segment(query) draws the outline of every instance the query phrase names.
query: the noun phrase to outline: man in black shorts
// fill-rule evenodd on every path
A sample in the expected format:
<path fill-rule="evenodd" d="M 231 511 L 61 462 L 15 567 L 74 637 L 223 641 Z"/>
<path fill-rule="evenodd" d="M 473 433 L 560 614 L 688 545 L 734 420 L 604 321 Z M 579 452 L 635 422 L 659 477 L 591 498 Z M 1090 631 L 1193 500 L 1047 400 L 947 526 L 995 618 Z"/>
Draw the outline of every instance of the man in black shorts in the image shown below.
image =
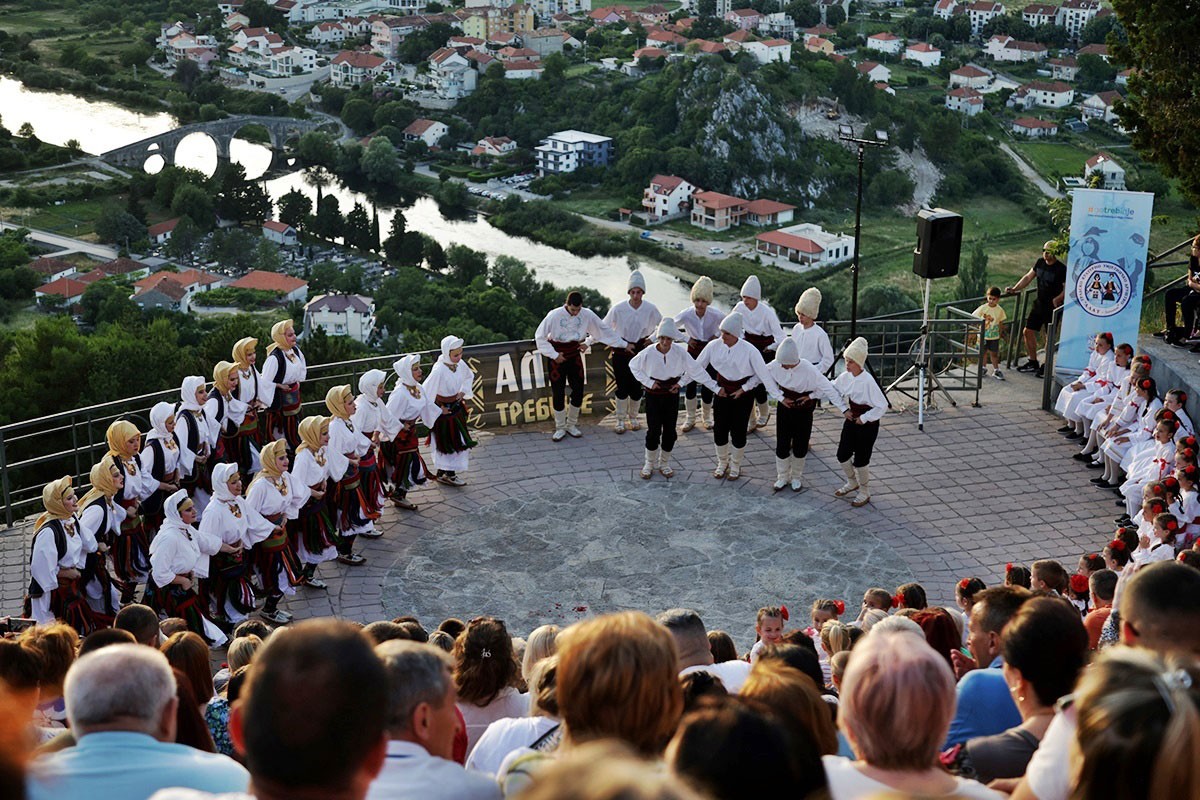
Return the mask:
<path fill-rule="evenodd" d="M 1031 269 L 1014 285 L 1005 289 L 1005 294 L 1018 293 L 1036 279 L 1037 283 L 1036 299 L 1025 323 L 1024 337 L 1028 360 L 1017 368 L 1017 372 L 1035 372 L 1039 378 L 1043 376 L 1043 369 L 1037 360 L 1037 333 L 1048 324 L 1055 309 L 1063 304 L 1065 283 L 1067 274 L 1066 265 L 1055 257 L 1053 250 L 1056 242 L 1048 241 L 1043 246 L 1042 255 Z"/>
<path fill-rule="evenodd" d="M 1200 236 L 1196 236 L 1192 243 L 1188 271 L 1183 285 L 1167 290 L 1164 294 L 1165 329 L 1153 335 L 1177 347 L 1187 347 L 1187 340 L 1191 338 L 1196 324 L 1196 314 L 1200 304 Z M 1182 325 L 1177 323 L 1177 309 L 1182 310 Z M 1200 344 L 1196 344 L 1190 352 L 1200 352 Z"/>

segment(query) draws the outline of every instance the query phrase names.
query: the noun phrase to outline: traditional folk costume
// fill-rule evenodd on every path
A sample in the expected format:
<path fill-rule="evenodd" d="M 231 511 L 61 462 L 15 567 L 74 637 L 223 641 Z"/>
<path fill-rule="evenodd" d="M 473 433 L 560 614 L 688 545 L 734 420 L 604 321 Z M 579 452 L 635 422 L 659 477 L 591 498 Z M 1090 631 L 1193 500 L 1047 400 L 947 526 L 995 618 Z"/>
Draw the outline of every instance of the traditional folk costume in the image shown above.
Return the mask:
<path fill-rule="evenodd" d="M 424 391 L 414 371 L 421 357 L 415 354 L 405 356 L 394 363 L 393 368 L 399 380 L 387 401 L 388 412 L 396 422 L 396 432 L 393 442 L 383 444 L 386 455 L 385 460 L 390 473 L 387 478 L 393 486 L 391 499 L 398 508 L 417 511 L 417 506 L 407 499 L 407 493 L 413 486 L 423 484 L 429 475 L 420 453 L 417 423 L 421 422 L 431 430 L 440 414 L 440 409 Z"/>
<path fill-rule="evenodd" d="M 319 564 L 336 559 L 338 554 L 336 547 L 338 536 L 331 507 L 331 498 L 327 493 L 331 485 L 326 446 L 329 436 L 330 417 L 308 416 L 299 424 L 300 443 L 291 468 L 292 482 L 298 506 L 297 517 L 288 523 L 288 532 L 301 563 L 304 584 L 312 588 L 325 589 L 328 585 L 314 575 Z"/>
<path fill-rule="evenodd" d="M 187 621 L 190 630 L 204 637 L 212 647 L 222 647 L 228 638 L 208 617 L 205 601 L 197 590 L 200 577 L 197 572 L 206 572 L 209 558 L 201 549 L 202 533 L 180 516 L 195 506 L 184 490 L 179 490 L 166 499 L 164 506 L 165 519 L 150 547 L 151 584 L 148 588 L 148 595 L 153 594 L 155 607 L 170 617 L 178 617 Z M 186 588 L 176 581 L 184 577 L 188 583 Z"/>
<path fill-rule="evenodd" d="M 1089 357 L 1089 364 L 1078 377 L 1061 390 L 1055 404 L 1055 411 L 1068 422 L 1059 432 L 1066 433 L 1073 432 L 1082 436 L 1082 426 L 1079 413 L 1082 404 L 1090 400 L 1096 391 L 1107 385 L 1110 367 L 1115 362 L 1115 353 L 1113 349 L 1113 338 L 1111 333 L 1101 333 L 1096 336 L 1096 343 Z M 1101 353 L 1098 347 L 1100 340 L 1108 343 L 1105 352 Z"/>
<path fill-rule="evenodd" d="M 149 545 L 153 532 L 147 528 L 141 507 L 158 488 L 159 482 L 141 459 L 141 433 L 133 423 L 126 420 L 116 420 L 110 425 L 105 435 L 109 448 L 106 458 L 122 473 L 122 481 L 115 494 L 115 502 L 123 508 L 123 519 L 120 523 L 119 535 L 113 538 L 112 566 L 121 594 L 121 601 L 124 605 L 133 601 L 137 585 L 145 580 L 149 567 Z"/>
<path fill-rule="evenodd" d="M 205 410 L 210 422 L 216 429 L 216 440 L 213 456 L 209 463 L 210 474 L 217 463 L 238 463 L 239 429 L 248 408 L 246 404 L 237 399 L 236 366 L 229 361 L 220 361 L 213 368 L 213 388 L 205 405 Z"/>
<path fill-rule="evenodd" d="M 1143 372 L 1131 368 L 1125 371 L 1111 396 L 1107 398 L 1101 406 L 1102 410 L 1093 416 L 1090 432 L 1083 449 L 1075 457 L 1079 460 L 1090 459 L 1094 464 L 1103 465 L 1103 458 L 1100 449 L 1108 435 L 1109 427 L 1124 413 L 1131 397 L 1136 396 L 1136 382 L 1145 376 Z"/>
<path fill-rule="evenodd" d="M 215 606 L 217 616 L 235 624 L 243 621 L 257 608 L 250 578 L 253 571 L 252 550 L 274 533 L 276 526 L 248 505 L 245 499 L 231 488 L 230 481 L 241 480 L 236 465 L 223 464 L 214 469 L 213 497 L 200 523 L 199 530 L 206 537 L 217 537 L 226 546 L 212 556 L 210 567 L 210 596 Z"/>
<path fill-rule="evenodd" d="M 841 396 L 831 383 L 817 367 L 799 355 L 798 346 L 794 338 L 788 336 L 778 348 L 774 359 L 766 368 L 778 386 L 783 397 L 778 406 L 776 456 L 777 480 L 773 487 L 776 492 L 790 485 L 792 490 L 799 492 L 803 487 L 803 473 L 811 436 L 814 412 L 818 399 L 823 399 L 837 407 L 843 413 L 848 410 Z"/>
<path fill-rule="evenodd" d="M 687 352 L 695 360 L 707 343 L 720 337 L 719 327 L 725 314 L 710 307 L 713 300 L 713 283 L 707 276 L 702 276 L 693 285 L 690 295 L 692 304 L 675 315 L 674 322 L 683 328 L 687 337 Z M 686 433 L 694 428 L 697 418 L 708 430 L 713 426 L 712 409 L 713 393 L 697 381 L 687 383 L 684 402 L 685 420 L 680 432 Z M 700 398 L 695 397 L 699 386 Z"/>
<path fill-rule="evenodd" d="M 789 335 L 797 344 L 799 357 L 809 362 L 823 375 L 827 374 L 836 359 L 828 335 L 822 327 L 813 322 L 806 327 L 800 320 L 791 330 Z M 814 321 L 819 314 L 822 296 L 819 290 L 811 286 L 802 293 L 795 307 L 795 312 L 798 318 L 804 316 Z"/>
<path fill-rule="evenodd" d="M 1173 441 L 1187 436 L 1177 418 L 1177 414 L 1164 406 L 1155 413 L 1154 417 L 1145 421 L 1145 425 L 1131 435 L 1128 449 L 1120 462 L 1121 469 L 1129 476 L 1142 470 L 1156 455 L 1158 443 L 1155 435 L 1158 422 L 1166 420 L 1174 426 L 1175 432 L 1171 437 Z"/>
<path fill-rule="evenodd" d="M 116 500 L 122 487 L 123 471 L 106 457 L 92 467 L 89 475 L 92 487 L 79 502 L 78 533 L 83 546 L 85 562 L 81 579 L 81 584 L 95 621 L 103 626 L 111 625 L 124 600 L 124 585 L 114 580 L 110 572 L 109 558 L 117 550 L 126 511 Z M 131 602 L 136 583 L 127 590 Z M 118 596 L 118 585 L 123 589 Z"/>
<path fill-rule="evenodd" d="M 681 387 L 698 379 L 699 368 L 685 346 L 678 343 L 680 335 L 673 319 L 667 318 L 662 320 L 656 333 L 658 343 L 639 352 L 629 364 L 632 373 L 639 383 L 646 388 L 647 428 L 645 442 L 645 462 L 640 476 L 648 480 L 655 469 L 668 478 L 674 475 L 669 460 L 675 442 Z M 666 352 L 661 349 L 664 341 L 668 341 Z"/>
<path fill-rule="evenodd" d="M 760 280 L 754 275 L 750 275 L 739 292 L 743 299 L 732 310 L 742 316 L 743 338 L 755 348 L 765 360 L 768 351 L 776 348 L 786 336 L 775 310 L 763 300 Z M 752 431 L 767 424 L 770 414 L 766 383 L 757 385 L 754 398 L 757 408 L 757 416 L 750 420 L 748 431 Z M 756 301 L 752 310 L 747 303 L 746 299 Z"/>
<path fill-rule="evenodd" d="M 445 336 L 441 342 L 441 355 L 431 370 L 423 385 L 424 394 L 435 402 L 442 411 L 431 431 L 431 452 L 436 472 L 435 479 L 447 485 L 462 486 L 465 482 L 458 473 L 467 469 L 469 464 L 469 450 L 478 444 L 471 438 L 465 401 L 473 398 L 473 383 L 475 374 L 461 358 L 456 364 L 450 354 L 463 348 L 464 340 L 455 336 Z"/>
<path fill-rule="evenodd" d="M 1128 516 L 1132 517 L 1141 507 L 1143 500 L 1143 490 L 1146 484 L 1163 479 L 1174 472 L 1175 442 L 1169 438 L 1165 442 L 1154 441 L 1154 448 L 1149 457 L 1141 460 L 1127 472 L 1127 478 L 1119 488 L 1125 502 Z"/>
<path fill-rule="evenodd" d="M 733 312 L 724 318 L 720 327 L 721 332 L 738 338 L 734 345 L 727 345 L 722 337 L 707 344 L 697 360 L 698 380 L 715 393 L 713 406 L 714 416 L 713 432 L 717 463 L 712 475 L 719 479 L 727 477 L 732 480 L 740 478 L 740 471 L 755 395 L 750 392 L 761 384 L 765 392 L 777 399 L 781 397 L 778 387 L 769 373 L 758 348 L 741 338 L 743 330 L 741 313 Z M 739 396 L 733 396 L 740 390 L 744 392 Z"/>
<path fill-rule="evenodd" d="M 264 446 L 260 454 L 262 467 L 247 491 L 246 503 L 249 508 L 259 513 L 274 526 L 270 534 L 253 548 L 252 555 L 266 598 L 262 612 L 263 617 L 277 623 L 291 622 L 292 614 L 277 608 L 282 596 L 295 594 L 294 587 L 302 582 L 302 570 L 298 557 L 286 532 L 287 520 L 297 517 L 298 507 L 291 475 L 279 466 L 278 459 L 286 457 L 287 443 L 282 439 L 278 439 Z"/>
<path fill-rule="evenodd" d="M 151 540 L 164 518 L 162 507 L 165 498 L 179 488 L 179 471 L 180 453 L 179 440 L 174 432 L 175 422 L 174 405 L 160 401 L 151 410 L 149 416 L 151 428 L 146 437 L 145 446 L 141 453 L 141 465 L 153 483 L 153 490 L 143 502 L 141 509 L 145 527 Z"/>
<path fill-rule="evenodd" d="M 1130 370 L 1128 366 L 1123 366 L 1114 358 L 1096 378 L 1087 396 L 1081 399 L 1074 409 L 1068 408 L 1065 416 L 1081 434 L 1082 438 L 1090 441 L 1094 421 L 1105 413 Z"/>
<path fill-rule="evenodd" d="M 271 330 L 272 343 L 268 346 L 265 362 L 261 371 L 261 378 L 263 382 L 261 399 L 267 406 L 266 438 L 272 440 L 280 436 L 287 440 L 290 450 L 299 445 L 298 425 L 301 402 L 301 384 L 307 377 L 306 359 L 298 346 L 288 346 L 287 332 L 294 329 L 293 320 L 284 320 L 274 325 Z"/>
<path fill-rule="evenodd" d="M 1102 477 L 1091 481 L 1102 488 L 1115 488 L 1121 483 L 1120 475 L 1124 458 L 1133 444 L 1147 440 L 1152 436 L 1157 413 L 1163 406 L 1157 397 L 1146 398 L 1141 394 L 1148 387 L 1153 387 L 1153 381 L 1147 378 L 1141 378 L 1130 396 L 1123 411 L 1108 427 L 1100 447 L 1100 453 L 1105 465 L 1105 471 Z"/>
<path fill-rule="evenodd" d="M 355 402 L 349 385 L 331 387 L 326 396 L 326 405 L 331 413 L 326 458 L 330 478 L 334 483 L 332 503 L 339 538 L 335 541 L 341 562 L 352 565 L 364 563 L 364 557 L 353 551 L 354 539 L 360 535 L 375 539 L 382 534 L 374 529 L 374 522 L 380 515 L 371 511 L 363 491 L 359 468 L 360 460 L 373 448 L 370 440 L 357 429 L 351 420 L 351 407 Z"/>
<path fill-rule="evenodd" d="M 616 388 L 615 433 L 622 434 L 627 429 L 636 431 L 639 427 L 639 407 L 642 396 L 642 386 L 632 373 L 629 366 L 631 361 L 637 354 L 651 345 L 651 340 L 662 319 L 662 315 L 654 304 L 642 299 L 635 308 L 632 299 L 614 305 L 603 320 L 622 340 L 622 347 L 610 349 L 612 370 Z M 633 270 L 630 275 L 627 286 L 628 293 L 638 289 L 645 291 L 645 281 L 639 270 Z"/>
<path fill-rule="evenodd" d="M 835 389 L 843 397 L 854 418 L 844 422 L 836 457 L 843 469 L 848 481 L 834 494 L 840 498 L 858 490 L 852 505 L 859 508 L 869 502 L 869 466 L 879 429 L 879 422 L 887 411 L 888 401 L 874 378 L 865 368 L 868 351 L 868 342 L 861 336 L 852 341 L 843 354 L 846 361 L 855 363 L 861 368 L 857 376 L 847 369 L 834 382 Z"/>
<path fill-rule="evenodd" d="M 84 544 L 79 533 L 79 520 L 72 509 L 76 508 L 70 475 L 44 486 L 42 497 L 45 512 L 36 520 L 31 549 L 30 583 L 23 613 L 40 624 L 49 624 L 58 619 L 74 628 L 83 637 L 100 626 L 85 598 L 81 576 L 69 577 L 61 573 L 71 570 L 81 574 L 85 564 Z"/>
<path fill-rule="evenodd" d="M 207 399 L 204 379 L 198 375 L 184 378 L 181 389 L 181 402 L 176 414 L 176 435 L 180 447 L 179 464 L 181 485 L 196 502 L 201 512 L 211 493 L 210 475 L 207 464 L 215 443 L 215 430 L 205 412 L 204 405 Z"/>
<path fill-rule="evenodd" d="M 368 510 L 377 515 L 381 513 L 385 499 L 384 480 L 387 468 L 381 449 L 381 444 L 390 441 L 395 436 L 396 423 L 382 399 L 383 389 L 386 373 L 378 369 L 371 369 L 364 373 L 359 380 L 360 393 L 356 399 L 355 410 L 351 418 L 354 427 L 375 445 L 363 456 L 359 464 L 360 478 Z"/>
<path fill-rule="evenodd" d="M 538 352 L 548 360 L 547 369 L 552 390 L 555 430 L 551 440 L 558 442 L 569 435 L 575 438 L 583 436 L 577 425 L 583 400 L 584 368 L 582 357 L 588 350 L 586 342 L 590 337 L 613 348 L 624 347 L 624 341 L 589 308 L 581 308 L 573 315 L 565 305 L 549 312 L 536 329 L 535 342 Z M 568 406 L 565 397 L 565 389 L 569 382 L 571 392 Z M 563 361 L 555 361 L 561 356 Z"/>
<path fill-rule="evenodd" d="M 237 382 L 235 398 L 245 406 L 243 418 L 238 427 L 233 449 L 236 454 L 236 460 L 245 480 L 259 469 L 259 451 L 264 443 L 265 415 L 259 413 L 266 407 L 261 397 L 268 385 L 255 368 L 257 339 L 247 336 L 233 346 L 232 355 Z"/>

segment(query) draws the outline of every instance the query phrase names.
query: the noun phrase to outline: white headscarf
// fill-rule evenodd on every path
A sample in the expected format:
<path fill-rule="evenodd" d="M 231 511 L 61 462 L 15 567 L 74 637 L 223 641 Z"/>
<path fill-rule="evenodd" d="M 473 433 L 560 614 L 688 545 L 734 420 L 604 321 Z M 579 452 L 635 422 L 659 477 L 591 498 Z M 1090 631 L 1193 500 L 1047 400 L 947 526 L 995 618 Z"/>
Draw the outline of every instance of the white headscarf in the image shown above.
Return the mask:
<path fill-rule="evenodd" d="M 180 410 L 189 410 L 197 413 L 203 409 L 203 405 L 197 402 L 195 396 L 197 390 L 206 384 L 203 376 L 188 376 L 183 379 L 180 392 L 181 398 Z"/>
<path fill-rule="evenodd" d="M 458 336 L 448 335 L 441 340 L 441 354 L 440 361 L 448 365 L 452 365 L 450 358 L 450 353 L 454 350 L 464 347 L 464 340 Z"/>
<path fill-rule="evenodd" d="M 158 534 L 151 540 L 150 549 L 151 556 L 156 552 L 156 544 L 168 538 L 161 535 L 165 530 L 176 530 L 190 536 L 194 536 L 194 529 L 183 521 L 180 515 L 179 506 L 185 501 L 190 499 L 186 490 L 180 489 L 166 498 L 163 505 L 163 509 L 165 517 Z"/>
<path fill-rule="evenodd" d="M 360 397 L 368 403 L 372 405 L 379 404 L 378 388 L 383 383 L 386 378 L 386 373 L 378 369 L 371 369 L 364 373 L 360 378 L 358 384 L 361 393 Z"/>
<path fill-rule="evenodd" d="M 170 440 L 173 434 L 166 430 L 166 420 L 174 414 L 176 406 L 167 402 L 159 402 L 154 405 L 150 411 L 149 418 L 151 429 L 147 434 L 147 440 L 151 439 Z"/>
<path fill-rule="evenodd" d="M 419 363 L 421 357 L 417 354 L 410 354 L 402 357 L 393 364 L 393 369 L 396 373 L 401 384 L 411 387 L 420 387 L 420 383 L 418 382 L 413 374 L 413 366 Z"/>
<path fill-rule="evenodd" d="M 212 477 L 213 499 L 228 503 L 238 498 L 229 490 L 228 483 L 238 471 L 238 465 L 234 463 L 221 463 L 214 467 Z"/>

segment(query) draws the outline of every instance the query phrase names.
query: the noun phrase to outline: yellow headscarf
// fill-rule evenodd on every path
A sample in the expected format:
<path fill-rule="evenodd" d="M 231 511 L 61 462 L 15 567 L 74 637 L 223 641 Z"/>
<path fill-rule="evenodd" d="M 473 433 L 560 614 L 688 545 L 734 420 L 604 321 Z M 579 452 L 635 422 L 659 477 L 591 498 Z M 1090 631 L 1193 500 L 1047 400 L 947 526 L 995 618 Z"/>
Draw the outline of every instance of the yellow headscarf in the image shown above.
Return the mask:
<path fill-rule="evenodd" d="M 328 391 L 325 399 L 326 405 L 332 415 L 344 420 L 348 420 L 350 416 L 346 409 L 346 402 L 353 397 L 352 388 L 348 385 L 334 386 Z"/>
<path fill-rule="evenodd" d="M 294 327 L 294 322 L 290 318 L 276 323 L 271 329 L 271 334 L 272 342 L 267 348 L 266 353 L 269 354 L 276 348 L 286 350 L 290 349 L 286 342 L 285 333 L 288 328 Z"/>
<path fill-rule="evenodd" d="M 267 477 L 273 480 L 278 479 L 283 473 L 277 467 L 277 459 L 281 456 L 286 454 L 287 448 L 287 443 L 285 439 L 277 439 L 264 446 L 260 452 L 261 469 L 258 475 Z"/>
<path fill-rule="evenodd" d="M 232 391 L 232 376 L 236 368 L 233 363 L 226 361 L 220 361 L 213 367 L 213 381 L 214 389 L 218 391 L 221 395 L 228 397 Z"/>
<path fill-rule="evenodd" d="M 232 357 L 236 366 L 239 370 L 243 371 L 249 368 L 248 356 L 256 350 L 258 339 L 251 337 L 245 337 L 236 342 L 232 350 Z"/>
<path fill-rule="evenodd" d="M 68 520 L 71 516 L 65 505 L 65 498 L 72 493 L 72 477 L 68 475 L 43 486 L 42 501 L 46 512 L 39 516 L 35 523 L 35 531 L 43 527 L 52 520 Z"/>
<path fill-rule="evenodd" d="M 299 423 L 298 429 L 301 442 L 296 451 L 309 450 L 316 454 L 321 448 L 321 436 L 328 430 L 329 418 L 320 415 L 308 416 Z"/>
<path fill-rule="evenodd" d="M 89 475 L 92 487 L 79 502 L 79 507 L 82 509 L 96 499 L 102 497 L 110 501 L 115 495 L 118 490 L 115 479 L 114 473 L 117 469 L 114 463 L 106 457 L 92 467 Z"/>
<path fill-rule="evenodd" d="M 122 459 L 131 459 L 133 454 L 126 453 L 125 448 L 126 442 L 135 435 L 141 437 L 141 432 L 135 424 L 130 421 L 121 419 L 113 422 L 107 429 L 106 438 L 109 448 L 107 455 L 116 456 Z"/>

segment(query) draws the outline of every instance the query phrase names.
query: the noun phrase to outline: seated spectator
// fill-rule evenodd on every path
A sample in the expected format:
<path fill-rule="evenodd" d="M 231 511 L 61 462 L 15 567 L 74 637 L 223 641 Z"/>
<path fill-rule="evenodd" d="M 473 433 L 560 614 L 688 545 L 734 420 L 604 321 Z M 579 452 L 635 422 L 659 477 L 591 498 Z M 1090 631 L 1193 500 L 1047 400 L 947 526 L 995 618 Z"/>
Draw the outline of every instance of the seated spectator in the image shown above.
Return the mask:
<path fill-rule="evenodd" d="M 422 798 L 428 800 L 440 798 L 469 800 L 501 797 L 498 785 L 488 777 L 467 771 L 452 761 L 454 737 L 459 723 L 455 707 L 457 695 L 450 657 L 436 648 L 409 640 L 391 640 L 378 645 L 376 651 L 387 671 L 388 700 L 387 707 L 387 759 L 382 770 L 371 785 L 367 798 Z"/>
<path fill-rule="evenodd" d="M 836 754 L 838 748 L 836 728 L 827 703 L 822 700 L 820 691 L 810 678 L 777 659 L 760 660 L 753 668 L 739 696 L 755 700 L 770 709 L 787 724 L 802 731 L 805 739 L 810 740 L 818 755 Z"/>
<path fill-rule="evenodd" d="M 953 795 L 957 797 L 999 800 L 1004 796 L 972 781 L 947 774 L 937 761 L 939 746 L 945 737 L 954 709 L 954 676 L 946 661 L 921 639 L 908 633 L 872 633 L 854 650 L 843 684 L 838 723 L 860 761 L 829 755 L 823 757 L 831 800 L 858 800 L 896 792 L 912 795 Z"/>
<path fill-rule="evenodd" d="M 1089 637 L 1089 650 L 1096 650 L 1098 646 L 1103 627 L 1111 612 L 1118 577 L 1117 573 L 1109 569 L 1102 569 L 1092 573 L 1089 579 L 1089 587 L 1091 595 L 1090 601 L 1092 609 L 1084 619 L 1084 625 Z"/>
<path fill-rule="evenodd" d="M 945 658 L 949 666 L 953 666 L 952 654 L 959 649 L 963 637 L 955 625 L 949 611 L 940 607 L 929 607 L 915 613 L 912 618 L 921 628 L 928 644 L 937 652 Z"/>
<path fill-rule="evenodd" d="M 439 625 L 438 630 L 445 632 L 455 640 L 466 630 L 466 623 L 459 619 L 451 617 L 446 619 Z"/>
<path fill-rule="evenodd" d="M 395 640 L 413 640 L 410 630 L 404 626 L 390 621 L 376 621 L 368 624 L 363 628 L 363 632 L 376 645 Z"/>
<path fill-rule="evenodd" d="M 720 679 L 710 673 L 702 671 L 698 671 L 684 675 L 679 678 L 681 688 L 683 693 L 684 715 L 696 709 L 708 699 L 717 699 L 728 697 L 728 693 Z"/>
<path fill-rule="evenodd" d="M 87 654 L 115 644 L 130 643 L 134 644 L 138 643 L 133 634 L 125 630 L 114 628 L 104 628 L 91 632 L 80 644 L 78 649 L 77 658 Z"/>
<path fill-rule="evenodd" d="M 763 647 L 779 643 L 782 639 L 785 623 L 787 619 L 787 610 L 783 607 L 772 606 L 760 608 L 757 613 L 755 627 L 756 641 L 749 653 L 748 660 L 752 663 L 756 661 Z"/>
<path fill-rule="evenodd" d="M 972 654 L 969 658 L 957 651 L 951 654 L 955 672 L 959 675 L 956 709 L 943 750 L 973 738 L 1001 733 L 1021 723 L 1021 717 L 1002 673 L 1001 630 L 1030 596 L 1029 592 L 1019 587 L 1005 586 L 986 590 L 978 595 L 970 616 L 967 649 Z"/>
<path fill-rule="evenodd" d="M 227 700 L 216 695 L 211 672 L 209 646 L 202 636 L 189 630 L 171 635 L 161 648 L 169 663 L 187 676 L 199 708 L 202 713 L 218 752 L 230 756 L 234 755 L 234 748 L 229 733 L 229 706 Z"/>
<path fill-rule="evenodd" d="M 265 643 L 273 631 L 273 629 L 265 623 L 257 619 L 247 619 L 236 626 L 233 631 L 232 638 L 241 638 L 251 636 L 257 636 Z"/>
<path fill-rule="evenodd" d="M 414 641 L 421 643 L 428 643 L 429 635 L 417 617 L 411 616 L 401 616 L 392 620 L 393 624 L 401 625 L 409 633 L 408 639 Z"/>
<path fill-rule="evenodd" d="M 457 705 L 465 720 L 468 740 L 467 751 L 468 756 L 488 725 L 500 718 L 526 716 L 529 700 L 516 689 L 520 668 L 512 649 L 512 641 L 503 622 L 492 617 L 479 617 L 472 620 L 456 641 L 453 655 L 455 663 L 454 672 L 458 695 Z"/>
<path fill-rule="evenodd" d="M 1032 591 L 1050 592 L 1065 595 L 1068 589 L 1069 581 L 1069 576 L 1066 569 L 1057 561 L 1047 559 L 1036 561 L 1032 564 L 1030 572 L 1031 587 Z"/>
<path fill-rule="evenodd" d="M 907 583 L 898 587 L 895 593 L 896 607 L 902 609 L 910 609 L 918 611 L 928 607 L 927 595 L 923 587 L 917 583 Z"/>
<path fill-rule="evenodd" d="M 803 729 L 790 726 L 763 704 L 740 697 L 729 698 L 702 706 L 683 720 L 668 749 L 667 758 L 671 771 L 714 800 L 734 800 L 738 798 L 773 796 L 803 798 L 824 786 L 825 781 L 818 751 Z"/>
<path fill-rule="evenodd" d="M 706 800 L 696 792 L 679 779 L 664 771 L 660 767 L 637 756 L 626 746 L 611 740 L 582 745 L 555 762 L 546 764 L 537 774 L 529 789 L 520 796 L 524 800 Z"/>
<path fill-rule="evenodd" d="M 836 704 L 836 696 L 822 683 L 824 675 L 814 648 L 806 635 L 801 634 L 800 640 L 808 644 L 791 644 L 787 643 L 771 646 L 763 651 L 760 660 L 777 660 L 807 676 L 827 703 Z"/>
<path fill-rule="evenodd" d="M 225 667 L 213 676 L 214 689 L 219 692 L 223 692 L 231 675 L 239 669 L 249 664 L 257 651 L 263 644 L 262 640 L 256 635 L 251 635 L 235 638 L 230 642 L 226 654 L 227 662 Z"/>
<path fill-rule="evenodd" d="M 1077 777 L 1071 797 L 1102 797 L 1117 800 L 1140 800 L 1144 798 L 1192 798 L 1200 796 L 1200 683 L 1200 661 L 1185 653 L 1156 654 L 1142 649 L 1119 647 L 1110 649 L 1082 676 L 1074 696 L 1077 725 L 1077 748 L 1072 750 L 1071 774 Z"/>
<path fill-rule="evenodd" d="M 148 606 L 135 603 L 123 607 L 118 611 L 112 627 L 129 631 L 136 639 L 139 644 L 150 646 L 157 649 L 164 639 L 161 635 L 157 613 Z"/>
<path fill-rule="evenodd" d="M 1027 589 L 1031 589 L 1031 578 L 1029 569 L 1023 565 L 1008 563 L 1006 565 L 1004 585 L 1009 586 L 1017 586 Z"/>
<path fill-rule="evenodd" d="M 943 762 L 957 774 L 988 784 L 997 779 L 1018 779 L 1023 776 L 1030 759 L 1038 747 L 1053 717 L 1058 700 L 1071 692 L 1086 659 L 1087 635 L 1076 609 L 1067 600 L 1051 597 L 1037 597 L 1023 604 L 1002 632 L 1003 674 L 1016 701 L 1022 723 L 1000 734 L 970 739 L 964 746 L 956 746 L 943 755 Z M 1011 791 L 1016 780 L 1004 787 Z"/>
<path fill-rule="evenodd" d="M 447 653 L 453 653 L 455 639 L 444 631 L 436 630 L 430 634 L 428 643 L 442 650 Z"/>
<path fill-rule="evenodd" d="M 730 694 L 737 694 L 750 671 L 749 663 L 737 660 L 715 664 L 704 623 L 694 610 L 677 608 L 658 614 L 657 621 L 670 632 L 678 652 L 678 671 L 681 676 L 696 671 L 706 671 L 720 678 Z"/>
<path fill-rule="evenodd" d="M 33 715 L 38 703 L 38 692 L 43 662 L 41 654 L 26 643 L 16 639 L 0 638 L 0 700 L 5 701 L 0 705 L 5 719 L 15 727 L 3 732 L 20 741 L 20 747 L 12 749 L 9 753 L 14 755 L 27 749 L 31 743 L 27 734 Z"/>
<path fill-rule="evenodd" d="M 544 659 L 553 655 L 557 652 L 556 641 L 560 630 L 557 625 L 542 625 L 530 633 L 521 661 L 521 669 L 522 677 L 530 688 L 533 689 L 533 668 Z"/>
<path fill-rule="evenodd" d="M 864 609 L 858 621 L 858 625 L 863 632 L 869 632 L 876 625 L 889 618 L 887 612 L 874 608 Z"/>
<path fill-rule="evenodd" d="M 67 727 L 69 717 L 63 690 L 64 682 L 69 670 L 75 659 L 79 641 L 78 633 L 71 626 L 61 623 L 53 623 L 48 625 L 38 625 L 27 629 L 20 634 L 19 640 L 40 655 L 41 661 L 38 704 L 34 713 L 33 724 L 40 730 L 40 742 L 48 741 Z"/>
<path fill-rule="evenodd" d="M 736 646 L 731 636 L 726 631 L 714 630 L 707 633 L 713 658 L 713 663 L 717 664 L 725 662 L 738 660 L 738 656 Z"/>
<path fill-rule="evenodd" d="M 30 766 L 27 787 L 28 800 L 96 800 L 100 798 L 144 798 L 165 787 L 186 787 L 214 793 L 244 791 L 248 783 L 247 771 L 231 759 L 174 743 L 176 720 L 176 681 L 163 654 L 140 645 L 123 644 L 111 646 L 83 657 L 71 668 L 64 687 L 68 714 L 77 746 L 37 758 Z"/>
<path fill-rule="evenodd" d="M 189 630 L 186 620 L 176 617 L 170 617 L 160 622 L 159 627 L 163 641 L 176 633 L 185 632 Z"/>
<path fill-rule="evenodd" d="M 550 752 L 557 748 L 562 734 L 557 697 L 557 656 L 553 655 L 538 662 L 533 667 L 529 683 L 531 700 L 529 716 L 507 718 L 495 721 L 486 729 L 467 760 L 467 769 L 498 777 L 499 768 L 510 753 L 525 748 L 540 752 Z"/>
<path fill-rule="evenodd" d="M 176 667 L 172 669 L 175 680 L 177 704 L 176 715 L 176 729 L 175 742 L 204 752 L 213 753 L 217 752 L 212 736 L 202 715 L 189 676 Z"/>

